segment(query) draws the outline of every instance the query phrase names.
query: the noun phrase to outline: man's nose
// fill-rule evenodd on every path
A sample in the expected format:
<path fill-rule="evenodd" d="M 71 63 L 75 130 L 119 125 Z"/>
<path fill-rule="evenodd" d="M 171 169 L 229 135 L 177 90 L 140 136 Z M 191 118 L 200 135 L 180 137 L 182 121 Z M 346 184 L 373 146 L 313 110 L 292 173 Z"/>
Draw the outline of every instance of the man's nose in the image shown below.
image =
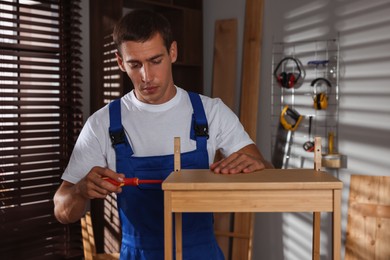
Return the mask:
<path fill-rule="evenodd" d="M 145 82 L 150 82 L 152 79 L 152 72 L 148 64 L 144 64 L 146 65 L 143 65 L 142 70 L 141 68 L 142 80 Z"/>

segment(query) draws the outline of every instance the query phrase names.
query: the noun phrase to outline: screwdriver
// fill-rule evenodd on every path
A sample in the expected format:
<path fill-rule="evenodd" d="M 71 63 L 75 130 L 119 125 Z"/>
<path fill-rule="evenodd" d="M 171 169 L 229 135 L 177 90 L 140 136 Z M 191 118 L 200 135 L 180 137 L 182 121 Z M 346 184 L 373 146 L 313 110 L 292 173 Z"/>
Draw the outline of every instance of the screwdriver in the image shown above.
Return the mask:
<path fill-rule="evenodd" d="M 103 179 L 109 182 L 114 185 L 122 187 L 123 186 L 138 186 L 141 184 L 160 184 L 164 181 L 162 180 L 140 180 L 140 179 L 136 177 L 132 178 L 123 178 L 125 179 L 121 182 L 119 182 L 110 178 L 106 177 L 103 177 Z"/>

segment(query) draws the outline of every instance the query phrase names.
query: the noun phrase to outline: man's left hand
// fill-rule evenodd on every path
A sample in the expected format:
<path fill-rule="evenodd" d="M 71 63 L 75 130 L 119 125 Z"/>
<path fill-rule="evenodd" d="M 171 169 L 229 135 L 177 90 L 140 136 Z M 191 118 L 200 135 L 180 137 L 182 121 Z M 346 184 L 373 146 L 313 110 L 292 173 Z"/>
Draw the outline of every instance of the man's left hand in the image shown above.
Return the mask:
<path fill-rule="evenodd" d="M 213 163 L 209 168 L 216 173 L 226 174 L 249 173 L 254 171 L 261 170 L 267 168 L 273 168 L 273 166 L 263 158 L 257 147 L 253 144 L 246 146 L 238 151 L 223 159 L 217 162 Z"/>

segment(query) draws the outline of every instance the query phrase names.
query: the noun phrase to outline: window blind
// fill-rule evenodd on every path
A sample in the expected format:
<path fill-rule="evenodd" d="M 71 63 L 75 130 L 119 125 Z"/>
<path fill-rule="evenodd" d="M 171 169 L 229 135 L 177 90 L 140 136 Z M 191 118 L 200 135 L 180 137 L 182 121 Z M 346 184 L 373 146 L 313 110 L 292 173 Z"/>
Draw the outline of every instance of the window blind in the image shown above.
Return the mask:
<path fill-rule="evenodd" d="M 52 198 L 61 181 L 61 177 L 82 124 L 81 103 L 81 77 L 79 4 L 79 0 L 0 0 L 0 180 L 0 259 L 80 259 L 82 255 L 81 233 L 79 224 L 63 225 L 56 221 L 54 215 Z"/>
<path fill-rule="evenodd" d="M 103 67 L 102 80 L 103 84 L 102 103 L 107 104 L 115 99 L 119 98 L 124 94 L 123 87 L 123 74 L 118 65 L 115 57 L 116 47 L 113 41 L 112 35 L 111 33 L 104 36 L 103 43 Z M 103 252 L 120 252 L 121 240 L 121 233 L 119 216 L 117 207 L 116 194 L 109 194 L 104 200 L 103 204 L 104 206 L 103 213 L 104 219 L 101 227 L 103 235 Z"/>

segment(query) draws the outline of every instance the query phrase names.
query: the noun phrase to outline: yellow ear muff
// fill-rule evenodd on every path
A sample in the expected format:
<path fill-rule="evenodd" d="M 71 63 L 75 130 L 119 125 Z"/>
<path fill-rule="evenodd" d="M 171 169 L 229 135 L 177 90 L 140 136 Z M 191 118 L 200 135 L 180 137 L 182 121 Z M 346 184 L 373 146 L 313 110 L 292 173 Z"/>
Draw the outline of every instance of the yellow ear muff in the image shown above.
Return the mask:
<path fill-rule="evenodd" d="M 314 98 L 314 108 L 318 110 L 325 109 L 328 107 L 328 98 L 326 94 L 324 93 L 318 93 Z"/>
<path fill-rule="evenodd" d="M 315 78 L 311 83 L 311 85 L 313 88 L 314 95 L 313 100 L 314 100 L 313 104 L 314 108 L 318 110 L 325 109 L 328 107 L 328 97 L 327 93 L 331 87 L 331 84 L 327 79 L 323 78 Z M 317 84 L 319 82 L 323 82 L 326 84 L 327 88 L 327 90 L 322 90 L 319 94 L 317 91 Z M 322 85 L 320 84 L 318 84 L 318 85 Z"/>

